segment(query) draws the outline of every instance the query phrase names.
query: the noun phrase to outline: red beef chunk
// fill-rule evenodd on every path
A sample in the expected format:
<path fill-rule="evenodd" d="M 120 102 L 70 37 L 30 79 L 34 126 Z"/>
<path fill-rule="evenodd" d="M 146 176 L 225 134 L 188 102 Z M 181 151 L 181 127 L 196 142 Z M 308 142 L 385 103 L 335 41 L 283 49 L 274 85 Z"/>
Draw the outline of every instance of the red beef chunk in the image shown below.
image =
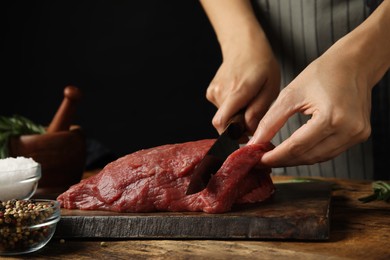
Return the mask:
<path fill-rule="evenodd" d="M 270 177 L 271 169 L 258 165 L 263 153 L 273 148 L 271 144 L 243 146 L 230 155 L 218 171 L 212 178 L 205 189 L 195 194 L 186 195 L 186 191 L 194 169 L 204 156 L 215 140 L 211 139 L 202 140 L 176 144 L 168 144 L 135 152 L 120 158 L 106 165 L 98 174 L 83 180 L 79 183 L 72 186 L 57 198 L 63 208 L 70 209 L 95 210 L 102 210 L 120 212 L 189 211 L 201 211 L 209 213 L 221 213 L 230 211 L 234 204 L 253 203 L 265 200 L 273 194 L 275 188 Z"/>

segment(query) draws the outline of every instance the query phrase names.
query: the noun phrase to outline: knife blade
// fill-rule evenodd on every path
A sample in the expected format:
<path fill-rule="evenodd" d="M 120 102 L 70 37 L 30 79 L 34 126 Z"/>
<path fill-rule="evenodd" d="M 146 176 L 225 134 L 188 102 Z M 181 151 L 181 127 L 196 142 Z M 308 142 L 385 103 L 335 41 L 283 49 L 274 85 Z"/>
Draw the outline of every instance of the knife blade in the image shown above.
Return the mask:
<path fill-rule="evenodd" d="M 207 185 L 213 174 L 215 174 L 229 155 L 233 152 L 239 148 L 240 143 L 239 141 L 245 133 L 246 129 L 245 125 L 244 112 L 240 111 L 231 119 L 225 129 L 208 151 L 204 157 L 194 170 L 188 187 L 186 193 L 188 195 L 196 193 L 204 189 Z"/>

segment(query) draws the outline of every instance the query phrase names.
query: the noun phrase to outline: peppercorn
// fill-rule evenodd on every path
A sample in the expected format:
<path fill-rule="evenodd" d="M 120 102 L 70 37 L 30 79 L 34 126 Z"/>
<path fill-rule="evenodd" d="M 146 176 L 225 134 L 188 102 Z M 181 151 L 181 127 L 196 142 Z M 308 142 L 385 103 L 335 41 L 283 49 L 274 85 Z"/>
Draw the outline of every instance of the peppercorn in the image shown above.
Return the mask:
<path fill-rule="evenodd" d="M 44 221 L 54 213 L 53 204 L 45 202 L 38 202 L 34 200 L 9 200 L 7 201 L 0 201 L 0 251 L 18 250 L 22 251 L 27 248 L 34 246 L 44 241 L 49 234 L 51 227 L 45 226 L 40 226 L 34 227 L 34 225 L 42 224 Z"/>

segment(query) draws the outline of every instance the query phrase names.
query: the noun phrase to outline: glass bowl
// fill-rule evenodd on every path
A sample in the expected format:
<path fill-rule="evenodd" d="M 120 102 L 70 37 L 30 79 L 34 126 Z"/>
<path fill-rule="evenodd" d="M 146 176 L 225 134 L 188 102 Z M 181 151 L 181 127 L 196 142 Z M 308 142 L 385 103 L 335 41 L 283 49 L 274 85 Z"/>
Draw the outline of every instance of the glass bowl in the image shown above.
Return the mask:
<path fill-rule="evenodd" d="M 5 170 L 0 168 L 0 201 L 7 201 L 13 199 L 17 199 L 22 200 L 31 198 L 37 189 L 38 183 L 41 177 L 41 165 L 38 163 L 32 166 L 27 166 L 22 168 L 18 168 L 13 170 Z"/>
<path fill-rule="evenodd" d="M 0 203 L 0 255 L 18 255 L 33 252 L 39 250 L 47 244 L 53 236 L 55 232 L 57 224 L 61 217 L 60 205 L 58 201 L 52 200 L 35 199 L 33 200 L 12 200 Z"/>

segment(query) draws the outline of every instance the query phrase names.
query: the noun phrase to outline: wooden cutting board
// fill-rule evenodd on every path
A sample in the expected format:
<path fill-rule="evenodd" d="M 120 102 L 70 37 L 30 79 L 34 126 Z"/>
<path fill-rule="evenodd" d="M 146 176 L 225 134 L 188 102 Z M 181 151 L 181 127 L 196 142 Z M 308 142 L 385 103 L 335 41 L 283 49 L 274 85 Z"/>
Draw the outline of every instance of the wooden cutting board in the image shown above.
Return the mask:
<path fill-rule="evenodd" d="M 194 212 L 167 212 L 145 213 L 119 213 L 103 211 L 68 210 L 63 209 L 61 219 L 57 226 L 55 236 L 61 238 L 128 238 L 169 239 L 275 239 L 298 240 L 325 240 L 329 239 L 331 192 L 331 184 L 326 182 L 314 181 L 299 183 L 277 183 L 275 194 L 268 201 L 251 205 L 237 206 L 231 212 L 220 214 L 210 214 Z"/>

